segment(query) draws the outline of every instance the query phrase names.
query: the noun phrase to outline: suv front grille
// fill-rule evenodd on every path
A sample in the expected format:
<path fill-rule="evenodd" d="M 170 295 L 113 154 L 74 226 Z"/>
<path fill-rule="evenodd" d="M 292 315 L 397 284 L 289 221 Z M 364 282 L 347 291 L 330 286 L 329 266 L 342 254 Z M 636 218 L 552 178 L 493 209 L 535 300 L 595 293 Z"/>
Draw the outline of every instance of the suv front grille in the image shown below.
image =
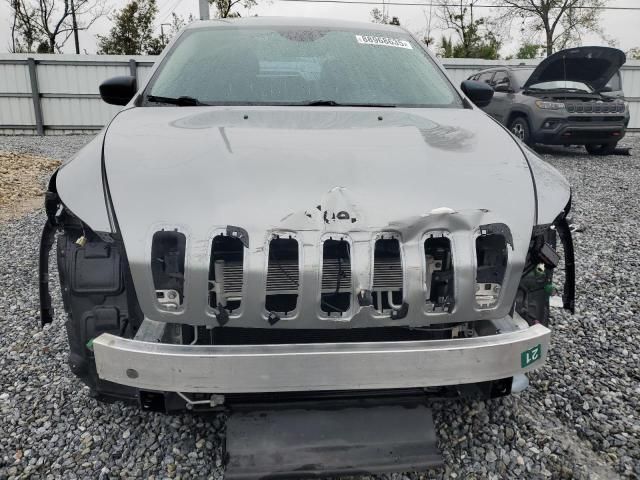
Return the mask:
<path fill-rule="evenodd" d="M 617 102 L 613 103 L 597 103 L 581 102 L 579 103 L 567 103 L 566 108 L 569 113 L 590 114 L 596 113 L 597 114 L 601 114 L 624 113 L 625 109 L 625 104 Z"/>
<path fill-rule="evenodd" d="M 416 278 L 413 269 L 422 268 L 422 281 L 412 288 L 421 288 L 424 295 L 422 310 L 427 315 L 453 312 L 456 301 L 454 288 L 456 271 L 453 241 L 448 231 L 425 232 L 422 242 L 423 251 L 422 265 L 405 265 L 404 249 L 401 237 L 394 233 L 380 232 L 371 243 L 370 283 L 355 284 L 353 241 L 346 235 L 324 237 L 317 260 L 304 259 L 305 246 L 297 233 L 273 234 L 263 252 L 268 258 L 261 272 L 260 259 L 249 252 L 245 242 L 233 235 L 221 233 L 212 238 L 210 249 L 208 283 L 209 306 L 222 326 L 232 317 L 245 317 L 243 305 L 249 287 L 253 297 L 257 291 L 263 294 L 262 311 L 272 325 L 284 318 L 296 318 L 302 309 L 307 317 L 309 308 L 301 308 L 300 299 L 317 302 L 316 311 L 319 319 L 333 318 L 349 320 L 360 306 L 373 308 L 368 314 L 375 317 L 387 316 L 394 320 L 405 317 L 410 308 L 421 308 L 407 303 L 407 278 Z M 505 268 L 507 264 L 506 239 L 501 230 L 494 233 L 484 229 L 477 241 L 495 240 L 498 245 L 473 245 L 479 253 L 475 288 L 491 289 L 492 302 L 478 302 L 475 308 L 484 309 L 497 306 Z M 358 241 L 356 258 L 362 259 L 367 247 Z M 254 317 L 259 299 L 252 298 L 248 314 Z M 252 282 L 248 288 L 246 281 L 255 279 L 264 282 L 262 290 Z M 358 282 L 362 281 L 362 272 L 358 272 Z M 175 278 L 183 279 L 185 275 L 181 274 Z M 185 294 L 185 301 L 192 301 L 189 297 Z M 314 281 L 309 275 L 318 275 Z"/>

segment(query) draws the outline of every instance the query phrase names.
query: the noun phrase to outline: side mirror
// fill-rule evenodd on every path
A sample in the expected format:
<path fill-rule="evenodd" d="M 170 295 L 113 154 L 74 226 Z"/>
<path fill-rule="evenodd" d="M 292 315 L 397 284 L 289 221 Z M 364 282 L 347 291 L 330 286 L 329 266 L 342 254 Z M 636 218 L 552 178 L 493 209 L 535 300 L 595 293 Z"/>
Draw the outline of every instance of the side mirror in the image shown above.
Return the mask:
<path fill-rule="evenodd" d="M 462 81 L 461 89 L 466 96 L 478 107 L 484 107 L 489 105 L 494 94 L 494 89 L 489 85 L 483 82 L 470 80 Z"/>
<path fill-rule="evenodd" d="M 109 79 L 100 84 L 99 89 L 102 100 L 109 104 L 118 105 L 126 105 L 136 93 L 137 89 L 135 76 L 117 76 Z"/>
<path fill-rule="evenodd" d="M 500 83 L 495 85 L 494 90 L 495 92 L 510 93 L 512 92 L 511 85 L 507 82 L 503 82 L 505 83 Z"/>

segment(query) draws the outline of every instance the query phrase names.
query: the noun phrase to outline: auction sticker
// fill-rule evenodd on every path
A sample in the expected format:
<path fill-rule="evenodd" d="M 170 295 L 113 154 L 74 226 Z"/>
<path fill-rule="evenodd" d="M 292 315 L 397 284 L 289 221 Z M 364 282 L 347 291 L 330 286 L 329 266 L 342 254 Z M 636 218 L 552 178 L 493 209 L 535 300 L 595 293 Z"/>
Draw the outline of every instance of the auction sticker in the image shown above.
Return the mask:
<path fill-rule="evenodd" d="M 541 348 L 541 344 L 539 344 L 534 347 L 521 353 L 521 367 L 524 368 L 533 363 L 541 358 L 542 349 Z"/>
<path fill-rule="evenodd" d="M 388 37 L 384 37 L 367 35 L 355 35 L 357 42 L 361 44 L 387 46 L 408 49 L 412 49 L 410 42 L 403 40 Z"/>

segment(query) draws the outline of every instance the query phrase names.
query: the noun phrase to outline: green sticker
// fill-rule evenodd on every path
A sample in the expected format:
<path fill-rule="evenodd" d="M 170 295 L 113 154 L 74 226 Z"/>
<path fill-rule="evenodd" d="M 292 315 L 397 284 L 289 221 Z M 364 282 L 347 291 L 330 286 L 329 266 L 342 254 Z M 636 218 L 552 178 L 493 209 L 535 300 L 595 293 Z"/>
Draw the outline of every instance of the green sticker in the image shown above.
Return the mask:
<path fill-rule="evenodd" d="M 524 368 L 535 362 L 540 359 L 542 355 L 541 344 L 539 344 L 534 347 L 521 353 L 521 367 Z"/>

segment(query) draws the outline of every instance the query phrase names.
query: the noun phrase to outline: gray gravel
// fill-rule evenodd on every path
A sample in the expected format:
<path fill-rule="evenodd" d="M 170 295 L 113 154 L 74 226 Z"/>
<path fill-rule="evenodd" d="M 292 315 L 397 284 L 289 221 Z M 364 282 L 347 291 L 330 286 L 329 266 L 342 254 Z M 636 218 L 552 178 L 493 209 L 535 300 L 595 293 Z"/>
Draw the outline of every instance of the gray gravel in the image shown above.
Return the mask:
<path fill-rule="evenodd" d="M 588 157 L 582 149 L 543 149 L 543 157 L 567 176 L 574 188 L 574 221 L 584 227 L 584 232 L 576 234 L 578 283 L 577 313 L 574 317 L 554 308 L 552 347 L 547 364 L 531 376 L 531 386 L 521 394 L 486 402 L 458 401 L 433 403 L 434 414 L 446 468 L 418 474 L 380 476 L 385 479 L 467 478 L 640 478 L 640 214 L 640 137 L 628 137 L 624 143 L 636 146 L 634 157 Z M 224 436 L 224 416 L 165 415 L 143 412 L 134 407 L 97 403 L 71 374 L 66 364 L 67 349 L 57 284 L 53 285 L 57 310 L 55 322 L 42 331 L 37 325 L 37 249 L 43 216 L 39 211 L 0 226 L 0 429 L 0 478 L 111 478 L 124 477 L 222 478 L 221 446 Z M 15 150 L 64 159 L 89 139 L 88 137 L 0 137 L 0 150 Z"/>

